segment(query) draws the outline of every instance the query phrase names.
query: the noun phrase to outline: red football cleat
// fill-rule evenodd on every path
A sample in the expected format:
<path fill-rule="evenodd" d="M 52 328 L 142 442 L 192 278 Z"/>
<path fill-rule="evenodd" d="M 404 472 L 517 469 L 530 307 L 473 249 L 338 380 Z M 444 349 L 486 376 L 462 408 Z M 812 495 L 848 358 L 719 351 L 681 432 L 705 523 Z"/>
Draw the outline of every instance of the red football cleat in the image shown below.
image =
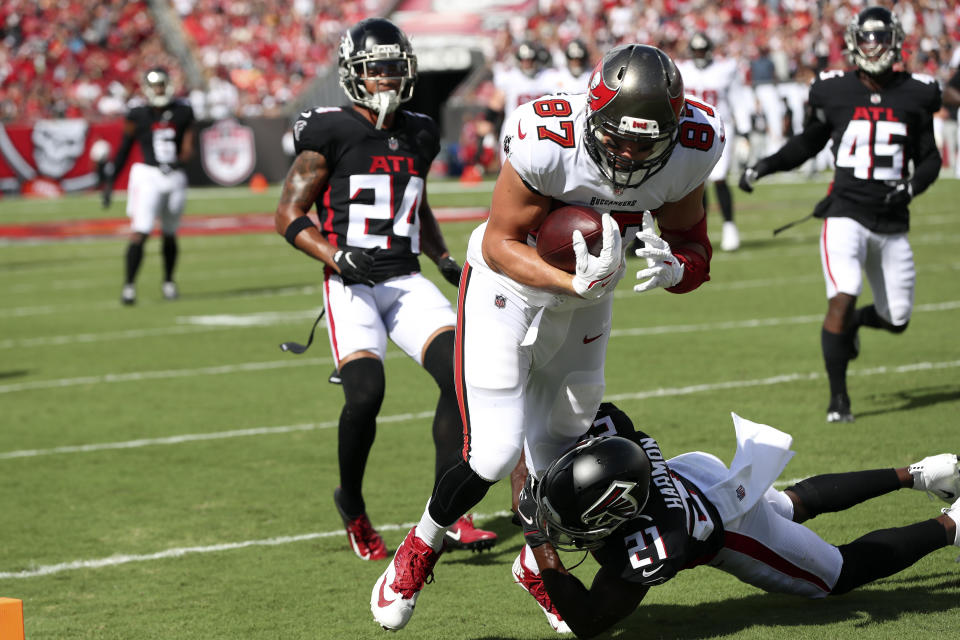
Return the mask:
<path fill-rule="evenodd" d="M 388 551 L 382 538 L 371 524 L 365 513 L 353 518 L 346 514 L 340 505 L 340 490 L 339 486 L 334 492 L 334 502 L 343 521 L 350 546 L 359 558 L 366 560 L 380 560 L 388 558 Z"/>
<path fill-rule="evenodd" d="M 513 564 L 513 574 L 515 582 L 534 597 L 553 629 L 559 633 L 571 633 L 571 629 L 563 620 L 547 593 L 540 575 L 529 570 L 523 563 L 529 548 L 525 545 Z"/>
<path fill-rule="evenodd" d="M 393 560 L 374 585 L 371 595 L 371 610 L 375 619 L 385 630 L 397 630 L 403 628 L 412 616 L 416 601 L 423 586 L 433 580 L 433 569 L 442 552 L 437 552 L 415 535 L 416 527 L 413 527 L 397 551 Z"/>
<path fill-rule="evenodd" d="M 444 549 L 465 549 L 479 552 L 490 548 L 496 544 L 498 537 L 494 532 L 479 529 L 474 526 L 472 513 L 458 519 L 446 532 L 444 539 Z"/>

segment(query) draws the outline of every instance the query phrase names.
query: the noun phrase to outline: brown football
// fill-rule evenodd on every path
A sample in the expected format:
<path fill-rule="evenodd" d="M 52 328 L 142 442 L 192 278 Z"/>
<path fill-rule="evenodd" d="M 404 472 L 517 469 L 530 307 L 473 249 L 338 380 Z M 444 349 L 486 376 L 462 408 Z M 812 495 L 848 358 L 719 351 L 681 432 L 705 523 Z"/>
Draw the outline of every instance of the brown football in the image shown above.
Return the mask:
<path fill-rule="evenodd" d="M 596 257 L 602 248 L 602 222 L 601 213 L 585 206 L 573 205 L 563 205 L 549 213 L 537 231 L 536 246 L 538 253 L 548 264 L 569 273 L 575 273 L 576 259 L 572 244 L 572 234 L 575 229 L 582 233 L 589 252 Z"/>

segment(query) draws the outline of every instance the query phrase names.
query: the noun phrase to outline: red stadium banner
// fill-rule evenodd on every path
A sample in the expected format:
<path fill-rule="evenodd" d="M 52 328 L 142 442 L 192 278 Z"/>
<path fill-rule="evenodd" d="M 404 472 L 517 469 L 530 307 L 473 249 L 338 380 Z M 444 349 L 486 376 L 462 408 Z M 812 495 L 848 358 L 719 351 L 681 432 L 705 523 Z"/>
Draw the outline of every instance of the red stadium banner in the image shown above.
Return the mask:
<path fill-rule="evenodd" d="M 115 151 L 122 137 L 123 120 L 95 123 L 89 123 L 82 119 L 37 120 L 31 124 L 0 124 L 0 192 L 17 194 L 47 196 L 96 188 L 98 181 L 96 166 L 90 156 L 91 147 L 99 140 L 105 140 L 110 146 L 110 156 Z M 116 187 L 125 189 L 129 164 L 117 178 Z M 131 160 L 138 160 L 141 154 L 136 147 L 131 154 Z"/>

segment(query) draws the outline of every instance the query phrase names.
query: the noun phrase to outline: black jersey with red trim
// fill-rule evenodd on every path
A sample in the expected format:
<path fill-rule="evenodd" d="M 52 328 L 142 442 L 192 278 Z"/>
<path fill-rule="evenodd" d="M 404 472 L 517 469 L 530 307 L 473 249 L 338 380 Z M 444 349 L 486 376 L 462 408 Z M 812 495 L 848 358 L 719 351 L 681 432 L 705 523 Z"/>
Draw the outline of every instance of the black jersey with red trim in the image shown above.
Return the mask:
<path fill-rule="evenodd" d="M 602 403 L 591 428 L 583 438 L 615 435 L 631 439 L 644 449 L 651 463 L 652 472 L 649 498 L 640 515 L 620 525 L 593 555 L 600 565 L 617 571 L 624 580 L 650 586 L 666 582 L 680 571 L 707 562 L 723 545 L 724 531 L 719 514 L 713 505 L 692 482 L 669 469 L 656 440 L 643 432 L 636 430 L 631 420 L 612 404 Z"/>
<path fill-rule="evenodd" d="M 164 169 L 178 167 L 179 160 L 185 133 L 195 120 L 193 110 L 187 102 L 181 99 L 175 99 L 162 109 L 147 105 L 135 106 L 128 111 L 126 119 L 135 125 L 133 137 L 139 145 L 142 153 L 143 163 Z"/>
<path fill-rule="evenodd" d="M 419 271 L 420 235 L 420 209 L 429 168 L 439 151 L 439 130 L 430 116 L 398 109 L 392 128 L 379 130 L 351 106 L 338 107 L 320 107 L 302 113 L 294 126 L 295 152 L 314 151 L 324 155 L 329 173 L 327 187 L 315 202 L 323 236 L 337 248 L 377 249 L 371 277 L 378 282 L 394 277 Z"/>
<path fill-rule="evenodd" d="M 835 164 L 835 175 L 829 200 L 817 212 L 817 217 L 852 217 L 871 230 L 884 233 L 905 232 L 909 226 L 909 215 L 906 205 L 895 208 L 884 205 L 884 197 L 899 183 L 910 178 L 911 162 L 918 169 L 924 159 L 924 172 L 929 173 L 933 152 L 939 158 L 933 138 L 932 116 L 941 106 L 941 91 L 936 79 L 926 75 L 895 72 L 880 90 L 874 91 L 866 86 L 856 71 L 826 71 L 810 87 L 805 134 L 815 133 L 820 149 L 832 138 Z M 924 180 L 921 190 L 935 179 L 935 174 Z"/>

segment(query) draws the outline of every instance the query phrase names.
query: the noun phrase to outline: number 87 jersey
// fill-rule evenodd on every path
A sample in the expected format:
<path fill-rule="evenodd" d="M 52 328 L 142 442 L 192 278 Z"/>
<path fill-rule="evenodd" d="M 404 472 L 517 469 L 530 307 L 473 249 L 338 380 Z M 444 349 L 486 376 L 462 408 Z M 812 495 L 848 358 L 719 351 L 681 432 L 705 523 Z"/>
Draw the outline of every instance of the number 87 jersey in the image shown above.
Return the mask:
<path fill-rule="evenodd" d="M 678 201 L 705 181 L 720 157 L 726 141 L 723 123 L 713 107 L 688 96 L 680 112 L 677 143 L 663 168 L 638 185 L 616 189 L 588 152 L 585 140 L 586 130 L 587 94 L 559 94 L 545 96 L 518 107 L 505 124 L 504 151 L 512 167 L 532 190 L 568 204 L 584 205 L 602 211 L 611 211 L 623 230 L 627 227 L 622 215 L 618 218 L 617 212 L 640 212 L 657 209 L 665 203 Z"/>

